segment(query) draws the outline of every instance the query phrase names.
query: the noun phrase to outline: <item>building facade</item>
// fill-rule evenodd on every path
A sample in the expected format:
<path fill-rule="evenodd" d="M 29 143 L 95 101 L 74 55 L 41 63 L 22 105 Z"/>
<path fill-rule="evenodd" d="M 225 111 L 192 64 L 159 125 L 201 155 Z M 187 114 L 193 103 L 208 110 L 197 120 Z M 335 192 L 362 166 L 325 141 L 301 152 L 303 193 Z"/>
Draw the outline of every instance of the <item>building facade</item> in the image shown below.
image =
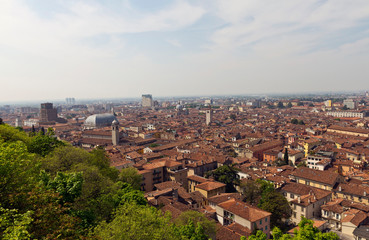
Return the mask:
<path fill-rule="evenodd" d="M 53 108 L 53 103 L 43 103 L 41 104 L 40 115 L 40 123 L 48 123 L 57 121 L 57 109 L 55 108 Z"/>
<path fill-rule="evenodd" d="M 142 96 L 142 107 L 153 107 L 153 103 L 152 96 L 151 94 L 145 94 L 143 95 Z"/>

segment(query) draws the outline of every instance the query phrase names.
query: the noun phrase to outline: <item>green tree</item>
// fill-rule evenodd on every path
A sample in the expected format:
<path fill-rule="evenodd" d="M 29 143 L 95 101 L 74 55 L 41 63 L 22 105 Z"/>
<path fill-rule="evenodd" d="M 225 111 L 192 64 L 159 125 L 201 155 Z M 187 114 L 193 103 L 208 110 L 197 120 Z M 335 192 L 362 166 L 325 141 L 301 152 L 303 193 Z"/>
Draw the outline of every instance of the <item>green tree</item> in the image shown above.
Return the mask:
<path fill-rule="evenodd" d="M 300 125 L 305 125 L 304 121 L 303 120 L 299 120 L 298 123 Z"/>
<path fill-rule="evenodd" d="M 290 101 L 287 105 L 288 108 L 291 108 L 292 107 L 292 103 Z"/>
<path fill-rule="evenodd" d="M 139 205 L 146 205 L 147 201 L 142 191 L 133 188 L 130 184 L 126 183 L 118 182 L 117 184 L 120 188 L 115 195 L 114 198 L 117 204 L 124 204 L 133 203 Z"/>
<path fill-rule="evenodd" d="M 283 157 L 284 161 L 284 163 L 283 161 L 284 165 L 287 165 L 289 162 L 288 148 L 285 148 L 284 159 Z"/>
<path fill-rule="evenodd" d="M 286 198 L 280 193 L 276 191 L 272 191 L 262 196 L 259 206 L 262 209 L 271 213 L 272 213 L 270 221 L 271 222 L 271 226 L 279 226 L 283 224 L 282 219 L 286 219 L 290 218 L 292 211 L 290 206 Z"/>
<path fill-rule="evenodd" d="M 233 166 L 229 165 L 224 165 L 214 170 L 206 173 L 206 175 L 205 175 L 207 178 L 212 177 L 217 181 L 221 182 L 225 184 L 226 184 L 226 191 L 229 192 L 235 192 L 236 190 L 234 186 L 235 185 L 239 185 L 239 176 L 237 171 Z"/>
<path fill-rule="evenodd" d="M 292 237 L 288 234 L 283 234 L 283 233 L 278 227 L 274 227 L 272 232 L 273 240 L 296 240 L 311 239 L 332 240 L 338 240 L 339 238 L 337 234 L 332 232 L 323 233 L 319 231 L 316 227 L 313 226 L 313 221 L 305 218 L 303 216 L 299 224 L 299 228 L 294 230 L 294 236 Z"/>
<path fill-rule="evenodd" d="M 80 218 L 72 216 L 70 207 L 66 204 L 63 205 L 59 204 L 62 200 L 60 195 L 52 190 L 46 190 L 42 188 L 35 187 L 32 191 L 20 193 L 24 198 L 23 208 L 33 212 L 32 217 L 33 220 L 29 230 L 33 239 L 79 239 L 82 234 L 82 230 L 80 227 Z"/>
<path fill-rule="evenodd" d="M 37 166 L 34 160 L 32 154 L 27 153 L 27 148 L 24 143 L 19 141 L 15 142 L 10 141 L 8 142 L 0 142 L 0 202 L 5 208 L 9 208 L 9 195 L 19 192 L 31 190 L 32 186 L 32 175 L 34 170 Z"/>
<path fill-rule="evenodd" d="M 265 180 L 257 179 L 255 182 L 250 180 L 241 184 L 241 188 L 243 192 L 244 201 L 245 201 L 253 205 L 257 204 L 258 207 L 264 210 L 272 213 L 271 220 L 271 226 L 282 225 L 282 218 L 286 219 L 290 217 L 292 212 L 289 204 L 285 197 L 280 193 L 276 191 L 273 184 Z"/>
<path fill-rule="evenodd" d="M 111 239 L 118 240 L 139 240 L 174 239 L 173 232 L 173 228 L 170 220 L 171 218 L 170 214 L 163 214 L 158 210 L 152 207 L 139 205 L 130 203 L 119 206 L 116 210 L 112 221 L 108 223 L 104 221 L 102 222 L 95 228 L 94 233 L 98 238 L 107 240 Z"/>
<path fill-rule="evenodd" d="M 0 127 L 0 143 L 1 141 L 8 142 L 15 142 L 20 141 L 26 144 L 27 144 L 30 142 L 30 138 L 26 135 L 24 131 L 20 131 L 17 129 L 9 125 L 5 124 L 1 124 Z"/>
<path fill-rule="evenodd" d="M 72 203 L 77 197 L 81 195 L 82 190 L 82 186 L 83 180 L 82 173 L 67 173 L 59 172 L 57 173 L 55 178 L 54 179 L 50 179 L 50 174 L 48 174 L 43 170 L 40 175 L 41 179 L 41 183 L 48 189 L 52 189 L 56 192 L 60 194 L 62 197 L 63 203 L 68 202 Z"/>
<path fill-rule="evenodd" d="M 249 236 L 248 240 L 267 240 L 267 236 L 266 235 L 263 231 L 259 230 L 258 230 L 255 235 L 253 235 Z"/>
<path fill-rule="evenodd" d="M 277 107 L 280 108 L 284 108 L 284 106 L 282 102 L 278 102 L 278 103 Z"/>
<path fill-rule="evenodd" d="M 298 120 L 294 118 L 291 120 L 292 125 L 293 124 L 298 124 Z"/>
<path fill-rule="evenodd" d="M 60 141 L 55 137 L 53 135 L 49 135 L 53 133 L 54 132 L 48 132 L 48 134 L 45 134 L 44 130 L 41 130 L 36 136 L 32 137 L 30 144 L 29 142 L 28 148 L 29 152 L 38 154 L 44 157 L 48 154 L 52 152 L 57 147 L 65 145 L 62 141 Z"/>
<path fill-rule="evenodd" d="M 240 185 L 241 190 L 244 197 L 244 201 L 249 203 L 253 205 L 253 204 L 257 203 L 260 197 L 261 191 L 260 187 L 256 182 L 251 180 L 249 180 L 242 182 Z"/>
<path fill-rule="evenodd" d="M 229 117 L 230 119 L 235 120 L 236 119 L 236 115 L 235 114 L 231 114 Z"/>
<path fill-rule="evenodd" d="M 176 226 L 182 226 L 187 225 L 190 221 L 195 225 L 193 226 L 198 226 L 198 222 L 204 230 L 204 234 L 215 239 L 216 229 L 216 224 L 214 220 L 210 220 L 203 214 L 197 211 L 185 211 L 187 212 L 183 212 L 175 221 Z"/>
<path fill-rule="evenodd" d="M 0 238 L 3 239 L 31 239 L 31 235 L 29 232 L 29 227 L 32 221 L 33 221 L 32 216 L 31 218 L 33 212 L 32 211 L 28 211 L 23 214 L 18 213 L 18 209 L 11 209 L 11 210 L 0 207 Z"/>
<path fill-rule="evenodd" d="M 201 224 L 199 223 L 198 223 L 196 228 L 194 224 L 190 219 L 186 225 L 177 226 L 179 227 L 174 226 L 174 235 L 176 239 L 189 240 L 208 240 L 209 238 L 204 232 L 204 230 Z"/>
<path fill-rule="evenodd" d="M 109 166 L 109 160 L 103 150 L 99 149 L 95 150 L 90 153 L 84 150 L 70 146 L 63 146 L 57 148 L 50 154 L 45 157 L 42 161 L 42 166 L 52 177 L 56 176 L 57 172 L 62 172 L 66 173 L 75 172 L 82 172 L 83 181 L 81 194 L 77 197 L 73 203 L 72 210 L 74 214 L 82 219 L 82 225 L 87 228 L 92 226 L 102 220 L 106 220 L 110 219 L 112 212 L 118 203 L 116 201 L 118 192 L 121 188 L 115 183 L 117 182 L 119 171 Z"/>
<path fill-rule="evenodd" d="M 123 182 L 129 183 L 134 189 L 139 190 L 141 189 L 142 177 L 138 172 L 139 171 L 135 168 L 131 167 L 122 169 L 119 175 L 118 179 Z"/>

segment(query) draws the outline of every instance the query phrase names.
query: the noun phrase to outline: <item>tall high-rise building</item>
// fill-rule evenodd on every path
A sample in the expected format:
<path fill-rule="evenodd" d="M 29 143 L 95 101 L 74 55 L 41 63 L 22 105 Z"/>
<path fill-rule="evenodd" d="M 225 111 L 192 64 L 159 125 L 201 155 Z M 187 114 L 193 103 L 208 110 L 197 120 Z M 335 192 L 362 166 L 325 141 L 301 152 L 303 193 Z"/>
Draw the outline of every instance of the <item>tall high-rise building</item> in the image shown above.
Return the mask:
<path fill-rule="evenodd" d="M 206 125 L 209 125 L 212 121 L 212 110 L 210 109 L 208 110 L 206 110 Z"/>
<path fill-rule="evenodd" d="M 152 96 L 151 94 L 145 94 L 143 95 L 142 96 L 142 107 L 153 107 L 153 103 Z"/>
<path fill-rule="evenodd" d="M 43 103 L 41 104 L 40 117 L 40 123 L 46 123 L 53 122 L 57 121 L 57 109 L 55 108 L 53 108 L 53 104 L 51 103 Z"/>
<path fill-rule="evenodd" d="M 66 103 L 69 105 L 74 105 L 75 103 L 75 98 L 66 98 Z"/>

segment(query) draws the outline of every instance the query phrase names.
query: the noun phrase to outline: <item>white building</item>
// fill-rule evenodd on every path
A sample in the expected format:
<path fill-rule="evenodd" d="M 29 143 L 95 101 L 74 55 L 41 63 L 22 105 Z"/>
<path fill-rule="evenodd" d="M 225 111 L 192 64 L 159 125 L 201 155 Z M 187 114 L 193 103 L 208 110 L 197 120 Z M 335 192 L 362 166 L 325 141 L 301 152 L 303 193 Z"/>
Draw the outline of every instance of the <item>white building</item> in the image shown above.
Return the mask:
<path fill-rule="evenodd" d="M 331 159 L 323 156 L 308 155 L 307 158 L 307 166 L 312 169 L 315 169 L 323 171 L 331 162 Z"/>
<path fill-rule="evenodd" d="M 349 109 L 356 109 L 357 105 L 355 101 L 352 99 L 346 99 L 343 101 L 343 105 L 347 107 Z"/>
<path fill-rule="evenodd" d="M 153 107 L 153 103 L 152 96 L 151 94 L 144 94 L 146 95 L 142 95 L 142 107 Z"/>
<path fill-rule="evenodd" d="M 338 117 L 351 118 L 363 118 L 367 116 L 367 112 L 363 111 L 330 111 L 325 114 L 328 116 Z"/>

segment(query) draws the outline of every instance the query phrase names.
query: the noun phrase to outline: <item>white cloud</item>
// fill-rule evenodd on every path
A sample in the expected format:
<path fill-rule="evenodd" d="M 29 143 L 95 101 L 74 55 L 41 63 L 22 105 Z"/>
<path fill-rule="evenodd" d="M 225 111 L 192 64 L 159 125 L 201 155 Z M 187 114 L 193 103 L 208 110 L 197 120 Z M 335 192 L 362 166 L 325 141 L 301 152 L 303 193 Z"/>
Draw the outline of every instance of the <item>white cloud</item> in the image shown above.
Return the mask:
<path fill-rule="evenodd" d="M 211 48 L 224 49 L 228 50 L 237 47 L 267 41 L 272 38 L 291 37 L 291 39 L 296 40 L 296 36 L 300 36 L 299 42 L 304 45 L 312 44 L 313 40 L 318 45 L 322 37 L 337 31 L 349 29 L 351 27 L 357 26 L 358 22 L 369 18 L 369 2 L 364 0 L 359 0 L 354 3 L 350 1 L 341 0 L 319 1 L 321 0 L 309 1 L 283 0 L 284 1 L 236 0 L 219 0 L 217 14 L 229 25 L 215 32 L 212 38 L 214 44 Z M 290 41 L 294 45 L 296 42 Z"/>
<path fill-rule="evenodd" d="M 172 45 L 176 47 L 182 47 L 182 45 L 178 40 L 174 39 L 166 39 L 166 43 L 167 42 Z"/>
<path fill-rule="evenodd" d="M 361 21 L 369 18 L 369 2 L 361 0 L 350 1 L 336 0 L 332 1 L 260 0 L 210 0 L 193 5 L 183 0 L 175 1 L 164 9 L 155 12 L 135 10 L 126 0 L 116 9 L 91 1 L 61 1 L 66 11 L 45 17 L 27 7 L 27 1 L 13 0 L 2 0 L 0 4 L 0 77 L 2 82 L 0 100 L 17 99 L 63 98 L 67 96 L 84 97 L 109 97 L 140 96 L 144 91 L 157 95 L 176 95 L 284 92 L 332 89 L 336 90 L 369 88 L 366 78 L 369 74 L 367 64 L 369 45 L 368 26 L 359 29 Z M 160 49 L 162 41 L 183 49 L 175 51 Z M 336 39 L 348 29 L 357 34 L 347 40 Z M 126 39 L 127 35 L 145 38 L 145 44 L 135 43 L 135 39 Z M 216 23 L 211 22 L 216 16 Z M 101 37 L 103 44 L 98 42 Z"/>

